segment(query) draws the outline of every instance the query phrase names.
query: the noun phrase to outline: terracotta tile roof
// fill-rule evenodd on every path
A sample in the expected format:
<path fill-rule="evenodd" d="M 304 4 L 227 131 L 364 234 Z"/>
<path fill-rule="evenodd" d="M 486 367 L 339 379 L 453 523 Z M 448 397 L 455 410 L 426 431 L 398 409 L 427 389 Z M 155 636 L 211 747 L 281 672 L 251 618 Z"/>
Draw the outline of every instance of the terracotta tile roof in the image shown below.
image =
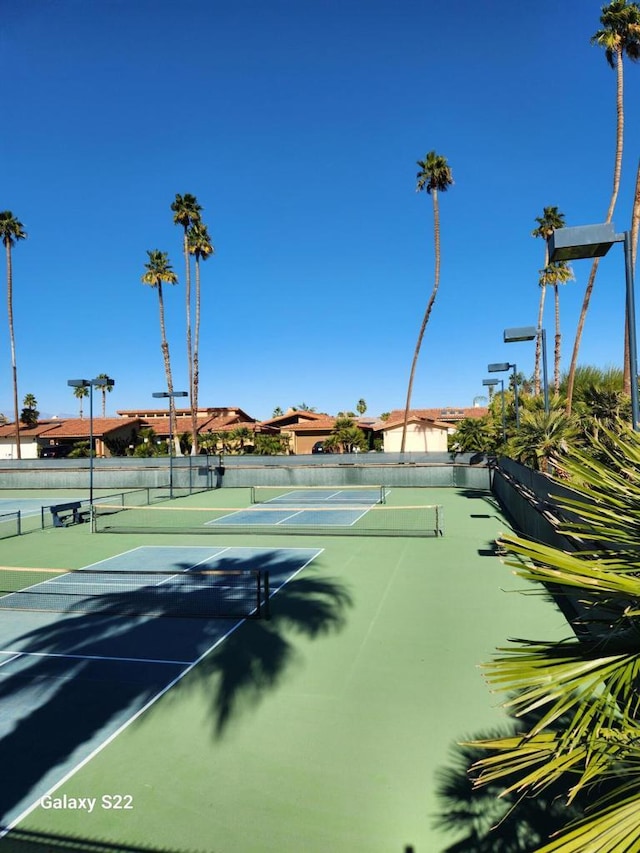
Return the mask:
<path fill-rule="evenodd" d="M 336 419 L 325 415 L 311 422 L 302 422 L 281 427 L 287 432 L 302 433 L 306 431 L 314 432 L 321 431 L 329 431 L 334 430 Z"/>
<path fill-rule="evenodd" d="M 63 422 L 58 420 L 53 420 L 49 421 L 41 421 L 35 425 L 30 427 L 20 424 L 20 436 L 26 438 L 34 438 L 51 431 L 58 427 Z M 0 426 L 0 438 L 15 437 L 15 427 L 13 423 Z"/>
<path fill-rule="evenodd" d="M 419 424 L 447 430 L 451 428 L 451 423 L 448 423 L 428 417 L 424 417 L 413 412 L 410 412 L 407 422 L 409 424 Z M 404 421 L 404 412 L 401 412 L 398 417 L 394 411 L 387 420 L 377 422 L 375 426 L 375 431 L 383 431 L 389 429 L 396 428 L 403 425 Z"/>
<path fill-rule="evenodd" d="M 410 417 L 426 418 L 426 419 L 448 423 L 453 423 L 466 418 L 480 418 L 484 416 L 488 413 L 488 407 L 447 407 L 424 409 L 411 409 L 409 413 Z M 387 420 L 379 423 L 384 424 L 388 424 L 395 421 L 404 421 L 404 409 L 396 409 L 391 412 Z M 377 424 L 377 429 L 382 428 Z"/>
<path fill-rule="evenodd" d="M 293 410 L 287 412 L 282 415 L 262 421 L 263 424 L 276 426 L 287 425 L 291 422 L 297 419 L 298 422 L 306 421 L 308 422 L 326 419 L 329 416 L 325 413 L 318 413 L 305 410 Z"/>
<path fill-rule="evenodd" d="M 68 419 L 54 422 L 41 435 L 47 438 L 55 439 L 64 438 L 88 438 L 90 434 L 90 422 L 88 418 Z M 93 417 L 93 433 L 96 438 L 114 431 L 120 430 L 124 427 L 139 427 L 140 419 L 112 418 L 97 418 Z"/>

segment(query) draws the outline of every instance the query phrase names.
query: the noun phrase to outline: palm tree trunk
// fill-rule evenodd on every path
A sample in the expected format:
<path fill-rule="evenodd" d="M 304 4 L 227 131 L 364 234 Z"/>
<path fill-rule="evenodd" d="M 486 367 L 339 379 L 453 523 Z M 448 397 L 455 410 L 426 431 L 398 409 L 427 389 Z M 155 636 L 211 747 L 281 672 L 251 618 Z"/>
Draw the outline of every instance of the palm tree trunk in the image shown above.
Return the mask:
<path fill-rule="evenodd" d="M 542 333 L 544 306 L 546 295 L 546 285 L 542 285 L 542 290 L 540 298 L 536 339 L 534 371 L 534 393 L 537 397 L 540 393 L 541 386 L 540 379 L 540 370 L 542 343 Z M 545 258 L 544 269 L 546 269 L 549 263 L 549 256 L 548 247 L 545 241 Z"/>
<path fill-rule="evenodd" d="M 623 84 L 623 55 L 621 49 L 616 52 L 617 89 L 616 94 L 617 124 L 616 146 L 612 192 L 606 219 L 607 224 L 611 222 L 615 208 L 619 189 L 623 150 L 624 127 Z M 596 258 L 593 262 L 583 302 L 576 333 L 568 378 L 566 410 L 567 415 L 571 415 L 574 383 L 578 356 L 584 324 L 600 260 Z"/>
<path fill-rule="evenodd" d="M 439 211 L 437 190 L 433 188 L 432 193 L 434 217 L 435 270 L 434 275 L 434 284 L 425 312 L 420 329 L 413 357 L 411 368 L 404 414 L 400 453 L 405 453 L 407 424 L 411 402 L 413 385 L 418 358 L 424 335 L 436 296 L 439 285 L 440 271 L 440 240 Z"/>
<path fill-rule="evenodd" d="M 192 454 L 195 455 L 199 453 L 198 440 L 197 421 L 198 401 L 199 379 L 199 347 L 200 325 L 200 263 L 198 255 L 196 253 L 195 262 L 195 324 L 193 346 L 192 397 Z"/>
<path fill-rule="evenodd" d="M 6 254 L 8 319 L 9 327 L 12 370 L 13 392 L 14 416 L 16 448 L 16 453 L 17 459 L 21 459 L 20 428 L 18 400 L 18 389 L 16 355 L 13 310 L 12 271 L 11 244 L 9 240 L 5 240 Z"/>
<path fill-rule="evenodd" d="M 169 345 L 167 341 L 162 286 L 158 281 L 157 289 L 158 293 L 161 337 L 161 348 L 164 362 L 168 394 L 173 395 L 173 384 L 170 360 Z M 175 397 L 169 396 L 169 405 L 170 430 L 173 435 L 174 440 L 175 456 L 180 455 L 180 442 L 176 427 Z"/>
<path fill-rule="evenodd" d="M 537 397 L 540 393 L 541 387 L 540 374 L 541 352 L 541 332 L 543 321 L 545 299 L 546 297 L 546 285 L 541 285 L 541 291 L 539 303 L 538 320 L 537 327 L 535 353 L 534 378 L 534 393 Z"/>
<path fill-rule="evenodd" d="M 193 399 L 193 353 L 192 338 L 191 315 L 191 273 L 189 252 L 188 245 L 188 228 L 185 224 L 184 232 L 183 247 L 185 259 L 185 269 L 186 273 L 185 282 L 186 316 L 186 335 L 190 409 L 192 428 L 192 452 L 193 454 L 197 438 L 196 427 L 196 422 Z"/>
<path fill-rule="evenodd" d="M 554 394 L 558 396 L 560 385 L 560 372 L 561 350 L 560 304 L 559 297 L 559 287 L 556 283 L 554 286 L 555 332 L 554 359 Z"/>

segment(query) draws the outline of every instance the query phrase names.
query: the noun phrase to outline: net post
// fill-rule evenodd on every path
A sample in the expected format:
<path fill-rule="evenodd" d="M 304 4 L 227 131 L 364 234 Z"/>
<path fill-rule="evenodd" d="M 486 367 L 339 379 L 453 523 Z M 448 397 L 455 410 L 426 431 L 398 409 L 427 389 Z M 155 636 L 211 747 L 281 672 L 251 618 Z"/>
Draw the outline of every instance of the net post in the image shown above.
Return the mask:
<path fill-rule="evenodd" d="M 254 505 L 257 501 L 256 500 L 256 488 L 253 484 L 250 488 L 250 503 Z"/>
<path fill-rule="evenodd" d="M 96 507 L 92 504 L 89 508 L 90 513 L 89 517 L 90 525 L 90 533 L 96 533 Z"/>

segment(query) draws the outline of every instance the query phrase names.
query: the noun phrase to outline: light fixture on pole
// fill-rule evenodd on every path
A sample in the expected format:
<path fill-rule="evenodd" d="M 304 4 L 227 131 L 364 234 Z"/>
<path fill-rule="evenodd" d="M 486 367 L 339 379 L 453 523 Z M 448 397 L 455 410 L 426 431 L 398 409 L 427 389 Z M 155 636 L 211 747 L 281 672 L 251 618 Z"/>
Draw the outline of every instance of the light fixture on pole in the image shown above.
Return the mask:
<path fill-rule="evenodd" d="M 513 364 L 506 362 L 502 363 L 493 363 L 488 365 L 488 372 L 505 372 L 511 369 L 513 372 L 514 400 L 515 412 L 516 428 L 519 428 L 520 424 L 519 409 L 517 374 L 517 367 L 515 363 Z"/>
<path fill-rule="evenodd" d="M 543 378 L 544 412 L 548 415 L 550 410 L 549 397 L 546 338 L 546 331 L 543 327 L 539 329 L 530 325 L 529 327 L 524 327 L 505 329 L 503 334 L 505 343 L 528 341 L 535 340 L 540 334 L 541 342 L 542 356 Z"/>
<path fill-rule="evenodd" d="M 568 261 L 586 258 L 597 258 L 605 256 L 613 244 L 622 242 L 624 247 L 626 295 L 626 309 L 628 324 L 629 362 L 631 377 L 631 397 L 633 430 L 640 430 L 638 403 L 638 380 L 634 281 L 633 269 L 631 257 L 631 236 L 629 231 L 616 233 L 612 223 L 599 224 L 555 229 L 548 239 L 549 262 Z"/>
<path fill-rule="evenodd" d="M 93 505 L 94 455 L 93 420 L 93 388 L 98 387 L 102 388 L 106 386 L 113 387 L 115 384 L 114 380 L 107 376 L 88 380 L 86 379 L 72 379 L 67 381 L 67 385 L 71 387 L 89 388 L 89 501 L 91 507 Z"/>
<path fill-rule="evenodd" d="M 155 392 L 151 395 L 155 398 L 162 398 L 169 399 L 169 444 L 168 448 L 169 456 L 169 491 L 170 499 L 173 499 L 173 420 L 171 414 L 171 400 L 180 397 L 187 397 L 189 392 L 183 391 L 173 391 L 171 392 Z"/>
<path fill-rule="evenodd" d="M 495 387 L 499 382 L 501 385 L 501 393 L 502 415 L 502 426 L 503 442 L 506 442 L 506 411 L 505 406 L 504 385 L 504 381 L 501 377 L 500 379 L 486 379 L 482 380 L 483 386 Z"/>

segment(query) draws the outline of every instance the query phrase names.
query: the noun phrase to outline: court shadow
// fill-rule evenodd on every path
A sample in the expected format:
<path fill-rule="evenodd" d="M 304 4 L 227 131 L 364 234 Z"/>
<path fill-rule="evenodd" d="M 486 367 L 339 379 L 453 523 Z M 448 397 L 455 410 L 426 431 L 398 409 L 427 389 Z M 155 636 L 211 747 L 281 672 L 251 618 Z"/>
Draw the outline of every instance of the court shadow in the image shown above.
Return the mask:
<path fill-rule="evenodd" d="M 549 841 L 550 837 L 584 815 L 589 803 L 589 793 L 580 794 L 571 804 L 567 804 L 567 781 L 555 782 L 534 796 L 523 796 L 517 793 L 502 795 L 507 784 L 504 780 L 475 788 L 472 766 L 479 760 L 491 756 L 490 752 L 476 747 L 454 744 L 450 750 L 450 765 L 437 771 L 436 792 L 441 807 L 434 817 L 434 826 L 456 840 L 441 849 L 439 853 L 533 853 Z M 502 736 L 525 735 L 539 716 L 529 715 L 524 720 L 512 721 L 500 731 L 484 732 L 463 740 L 469 742 Z M 559 730 L 570 723 L 567 717 L 558 719 L 555 728 Z M 607 784 L 610 790 L 620 781 L 611 780 Z M 606 792 L 602 783 L 597 790 L 599 796 Z"/>
<path fill-rule="evenodd" d="M 275 587 L 282 585 L 272 603 L 272 620 L 181 618 L 178 612 L 197 612 L 199 590 L 186 591 L 177 580 L 153 587 L 153 605 L 160 618 L 140 618 L 140 591 L 107 593 L 90 598 L 90 613 L 52 612 L 44 625 L 40 614 L 37 626 L 12 638 L 11 649 L 28 651 L 0 669 L 0 812 L 0 827 L 5 826 L 110 736 L 186 674 L 184 681 L 207 688 L 214 735 L 220 737 L 234 715 L 268 691 L 276 689 L 295 657 L 295 645 L 290 638 L 297 632 L 314 639 L 342 628 L 351 599 L 342 583 L 316 577 L 296 577 L 301 562 L 278 549 L 261 555 L 260 568 L 271 573 Z M 224 570 L 247 570 L 246 560 L 226 558 Z M 223 607 L 236 607 L 238 591 L 232 586 L 228 592 Z M 176 566 L 176 572 L 189 570 L 190 565 Z"/>
<path fill-rule="evenodd" d="M 270 619 L 247 623 L 241 632 L 234 633 L 208 655 L 194 671 L 186 686 L 196 684 L 210 692 L 212 683 L 218 685 L 211 695 L 212 722 L 215 736 L 221 737 L 229 723 L 246 709 L 255 707 L 265 693 L 276 688 L 298 659 L 296 645 L 291 639 L 291 635 L 300 634 L 313 639 L 341 630 L 345 626 L 347 610 L 353 605 L 351 596 L 342 583 L 333 579 L 304 577 L 292 580 L 279 591 L 272 604 Z"/>
<path fill-rule="evenodd" d="M 493 497 L 492 493 L 486 490 L 471 488 L 458 488 L 454 491 L 462 497 L 472 500 L 480 501 L 490 506 L 495 510 L 500 511 L 501 509 L 499 502 Z"/>
<path fill-rule="evenodd" d="M 478 555 L 484 557 L 499 557 L 504 556 L 503 549 L 501 549 L 496 541 L 492 541 L 487 543 L 487 547 L 483 548 L 479 548 L 477 551 Z"/>
<path fill-rule="evenodd" d="M 24 830 L 16 828 L 6 837 L 0 841 L 0 853 L 55 853 L 55 851 L 79 851 L 79 853 L 204 853 L 193 849 L 182 848 L 178 851 L 173 848 L 149 846 L 134 846 L 120 843 L 116 844 L 104 841 L 87 839 L 74 835 L 66 835 Z"/>

